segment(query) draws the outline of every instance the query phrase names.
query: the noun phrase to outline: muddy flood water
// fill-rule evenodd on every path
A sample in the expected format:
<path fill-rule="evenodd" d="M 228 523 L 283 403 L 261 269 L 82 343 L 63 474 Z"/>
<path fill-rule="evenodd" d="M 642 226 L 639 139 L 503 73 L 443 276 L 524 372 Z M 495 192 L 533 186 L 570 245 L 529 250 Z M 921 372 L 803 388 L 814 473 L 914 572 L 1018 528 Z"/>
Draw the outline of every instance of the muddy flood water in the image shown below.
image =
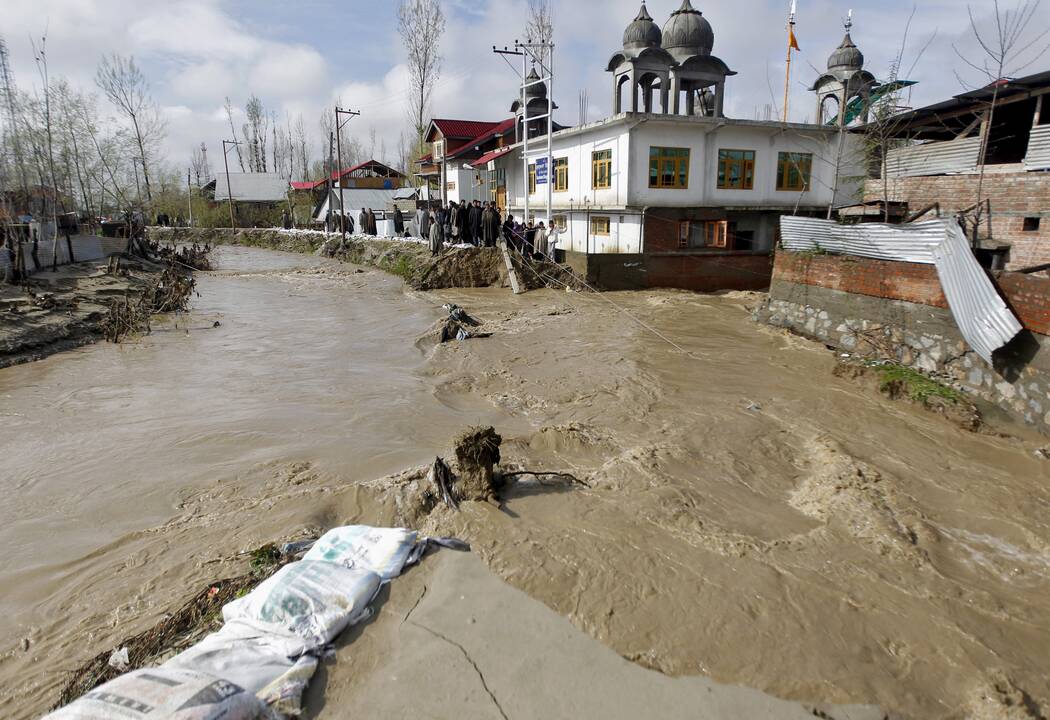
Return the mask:
<path fill-rule="evenodd" d="M 632 661 L 674 675 L 704 675 L 802 701 L 876 704 L 904 718 L 1040 718 L 1050 713 L 1050 462 L 1034 454 L 1039 439 L 969 433 L 932 414 L 831 374 L 836 358 L 822 347 L 751 322 L 748 307 L 756 298 L 661 291 L 594 296 L 544 290 L 516 296 L 503 289 L 410 293 L 395 277 L 313 257 L 220 247 L 217 272 L 201 273 L 192 313 L 156 324 L 152 335 L 123 345 L 97 345 L 0 371 L 0 717 L 36 718 L 52 704 L 69 670 L 155 622 L 210 581 L 244 571 L 243 550 L 348 522 L 408 522 L 466 538 L 492 570 Z M 493 424 L 504 437 L 504 460 L 523 468 L 570 471 L 590 486 L 552 487 L 524 481 L 509 491 L 503 511 L 483 503 L 419 518 L 397 502 L 396 483 L 384 478 L 443 454 L 456 431 L 478 423 Z M 484 321 L 492 337 L 433 347 L 417 342 L 451 300 Z M 624 317 L 619 306 L 675 341 L 683 353 Z"/>

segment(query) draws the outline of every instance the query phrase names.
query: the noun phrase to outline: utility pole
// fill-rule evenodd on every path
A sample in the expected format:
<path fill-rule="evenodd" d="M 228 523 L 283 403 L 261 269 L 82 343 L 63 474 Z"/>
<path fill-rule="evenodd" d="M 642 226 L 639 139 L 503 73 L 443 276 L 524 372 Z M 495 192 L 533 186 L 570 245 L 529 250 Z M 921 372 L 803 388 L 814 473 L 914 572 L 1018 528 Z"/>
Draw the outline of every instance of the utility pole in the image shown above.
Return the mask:
<path fill-rule="evenodd" d="M 546 199 L 547 223 L 551 223 L 552 209 L 552 194 L 553 168 L 552 147 L 553 125 L 553 69 L 554 43 L 522 43 L 516 40 L 512 50 L 506 47 L 500 50 L 493 46 L 493 53 L 503 56 L 521 56 L 521 101 L 523 105 L 522 118 L 522 140 L 524 207 L 524 224 L 529 222 L 529 161 L 532 154 L 529 149 L 529 126 L 531 122 L 545 120 L 547 140 L 545 152 L 537 153 L 537 159 L 543 157 L 545 164 Z M 546 114 L 530 117 L 527 91 L 531 86 L 547 83 L 547 110 Z M 534 70 L 538 64 L 540 70 L 538 79 L 530 81 L 528 77 L 528 64 L 531 59 Z M 543 62 L 543 49 L 547 51 L 549 66 Z M 537 162 L 537 186 L 540 176 Z"/>
<path fill-rule="evenodd" d="M 345 243 L 346 237 L 345 209 L 342 177 L 343 165 L 341 153 L 341 128 L 354 117 L 360 115 L 360 112 L 340 108 L 336 105 L 335 112 L 335 123 L 336 141 L 338 161 L 338 167 L 335 174 L 338 183 L 340 206 L 340 224 L 341 240 Z M 342 119 L 341 115 L 347 115 L 346 121 Z M 331 201 L 329 197 L 329 206 Z M 362 228 L 358 228 L 359 232 Z"/>
<path fill-rule="evenodd" d="M 228 203 L 231 229 L 235 228 L 234 210 L 232 202 L 232 192 L 229 177 L 228 158 L 229 146 L 237 146 L 242 143 L 239 141 L 223 140 L 224 163 L 226 174 L 226 180 L 228 195 Z"/>
<path fill-rule="evenodd" d="M 189 227 L 193 226 L 192 194 L 191 179 L 191 169 L 187 168 L 187 189 L 188 203 Z"/>

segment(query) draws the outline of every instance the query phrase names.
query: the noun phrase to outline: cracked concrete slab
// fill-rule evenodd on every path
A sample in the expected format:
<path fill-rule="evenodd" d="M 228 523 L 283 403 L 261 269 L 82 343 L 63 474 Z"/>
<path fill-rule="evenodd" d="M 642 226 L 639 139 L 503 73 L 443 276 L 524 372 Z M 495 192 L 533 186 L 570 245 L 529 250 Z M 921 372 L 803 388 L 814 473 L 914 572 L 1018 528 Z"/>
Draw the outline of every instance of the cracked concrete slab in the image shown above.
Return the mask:
<path fill-rule="evenodd" d="M 715 720 L 811 720 L 816 717 L 838 720 L 884 720 L 885 713 L 868 706 L 810 706 L 775 698 L 753 689 L 723 685 L 703 677 L 672 678 L 630 662 L 573 626 L 568 620 L 495 577 L 473 554 L 441 551 L 388 586 L 378 601 L 378 611 L 371 622 L 342 641 L 334 660 L 324 665 L 307 695 L 308 718 L 405 717 L 494 720 L 559 717 L 617 719 L 648 717 Z"/>

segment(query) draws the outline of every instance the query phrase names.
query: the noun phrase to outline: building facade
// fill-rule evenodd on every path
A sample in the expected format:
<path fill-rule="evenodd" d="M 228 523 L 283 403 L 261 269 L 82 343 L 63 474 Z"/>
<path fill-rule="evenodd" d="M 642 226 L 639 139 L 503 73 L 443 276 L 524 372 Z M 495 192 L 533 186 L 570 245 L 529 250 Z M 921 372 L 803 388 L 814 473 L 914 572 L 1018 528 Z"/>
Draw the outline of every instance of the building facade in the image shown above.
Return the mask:
<path fill-rule="evenodd" d="M 771 270 L 769 255 L 776 243 L 780 215 L 798 213 L 826 215 L 833 206 L 851 202 L 859 190 L 856 180 L 846 183 L 842 178 L 862 175 L 861 168 L 848 165 L 856 139 L 837 126 L 729 119 L 723 113 L 727 79 L 734 74 L 723 61 L 712 55 L 714 32 L 705 18 L 686 0 L 660 30 L 644 6 L 625 30 L 622 49 L 615 52 L 606 69 L 614 75 L 614 110 L 629 109 L 592 124 L 553 133 L 551 168 L 546 168 L 546 157 L 524 159 L 520 144 L 480 157 L 474 165 L 506 183 L 507 210 L 518 218 L 524 217 L 527 197 L 529 217 L 552 224 L 559 229 L 558 247 L 565 259 L 604 287 L 667 286 L 701 290 L 766 288 Z M 545 137 L 533 144 L 546 151 Z M 551 203 L 547 213 L 548 183 Z"/>
<path fill-rule="evenodd" d="M 1024 77 L 1000 81 L 995 85 L 959 95 L 948 100 L 891 118 L 877 126 L 870 126 L 857 130 L 885 138 L 885 163 L 877 164 L 865 187 L 866 200 L 905 203 L 912 213 L 924 211 L 959 215 L 982 260 L 990 266 L 1021 270 L 1050 263 L 1050 98 L 1050 71 Z"/>

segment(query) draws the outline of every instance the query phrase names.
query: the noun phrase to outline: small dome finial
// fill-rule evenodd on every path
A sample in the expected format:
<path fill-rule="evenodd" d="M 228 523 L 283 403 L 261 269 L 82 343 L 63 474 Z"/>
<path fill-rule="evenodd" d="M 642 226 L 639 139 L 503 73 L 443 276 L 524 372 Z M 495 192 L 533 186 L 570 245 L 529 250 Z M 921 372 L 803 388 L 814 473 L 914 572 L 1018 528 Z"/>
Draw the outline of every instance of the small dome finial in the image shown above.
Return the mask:
<path fill-rule="evenodd" d="M 853 10 L 849 9 L 847 17 L 844 24 L 847 35 L 850 33 L 853 26 Z"/>

